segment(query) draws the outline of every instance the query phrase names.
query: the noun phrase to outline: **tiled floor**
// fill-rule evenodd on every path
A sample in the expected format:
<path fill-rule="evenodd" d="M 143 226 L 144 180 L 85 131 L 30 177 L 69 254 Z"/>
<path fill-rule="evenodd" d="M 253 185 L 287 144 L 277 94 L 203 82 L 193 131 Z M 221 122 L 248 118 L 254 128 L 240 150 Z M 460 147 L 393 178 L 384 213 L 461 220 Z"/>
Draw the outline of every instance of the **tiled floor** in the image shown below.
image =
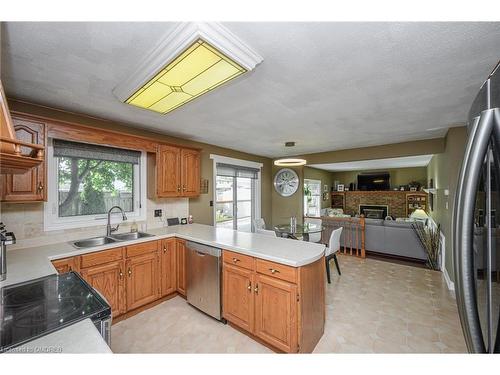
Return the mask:
<path fill-rule="evenodd" d="M 420 353 L 465 352 L 466 348 L 460 326 L 455 300 L 447 288 L 441 273 L 419 268 L 370 259 L 364 260 L 348 256 L 339 256 L 342 276 L 338 276 L 332 263 L 332 284 L 327 285 L 325 333 L 315 349 L 317 353 Z M 120 353 L 264 353 L 270 350 L 241 333 L 208 317 L 191 307 L 181 297 L 176 297 L 117 324 L 112 327 L 112 351 Z"/>

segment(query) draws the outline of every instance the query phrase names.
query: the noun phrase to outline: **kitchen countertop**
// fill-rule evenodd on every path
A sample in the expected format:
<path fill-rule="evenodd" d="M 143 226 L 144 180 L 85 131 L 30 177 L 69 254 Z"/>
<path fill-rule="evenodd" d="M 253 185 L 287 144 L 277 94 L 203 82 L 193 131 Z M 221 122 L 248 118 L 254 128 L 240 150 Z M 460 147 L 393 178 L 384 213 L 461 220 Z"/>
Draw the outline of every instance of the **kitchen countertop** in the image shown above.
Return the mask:
<path fill-rule="evenodd" d="M 187 240 L 201 243 L 287 265 L 294 267 L 300 267 L 311 263 L 319 259 L 324 255 L 325 245 L 269 236 L 262 234 L 243 232 L 199 224 L 190 224 L 152 229 L 146 232 L 154 235 L 154 237 L 146 237 L 136 240 L 119 242 L 91 248 L 77 249 L 67 242 L 7 251 L 7 277 L 5 281 L 0 282 L 1 287 L 46 276 L 57 272 L 50 261 L 56 259 L 70 257 L 117 247 L 172 237 L 182 238 Z M 96 233 L 97 237 L 103 233 Z"/>
<path fill-rule="evenodd" d="M 61 353 L 65 354 L 72 353 L 85 353 L 89 354 L 100 353 L 112 353 L 110 348 L 101 336 L 99 332 L 95 327 L 90 319 L 86 319 L 52 333 L 41 337 L 7 351 L 7 353 L 32 354 L 44 354 Z"/>
<path fill-rule="evenodd" d="M 295 267 L 307 265 L 319 259 L 324 255 L 325 245 L 269 236 L 261 234 L 242 232 L 200 224 L 190 224 L 166 227 L 147 230 L 155 237 L 145 237 L 137 240 L 118 242 L 101 246 L 83 249 L 77 249 L 68 242 L 7 251 L 7 277 L 5 281 L 0 282 L 1 287 L 50 275 L 57 273 L 50 260 L 60 259 L 122 246 L 174 237 L 225 249 Z M 89 319 L 87 319 L 21 346 L 20 352 L 29 353 L 36 352 L 37 348 L 48 348 L 54 352 L 71 353 L 107 353 L 112 352 Z M 99 232 L 96 236 L 103 234 Z"/>

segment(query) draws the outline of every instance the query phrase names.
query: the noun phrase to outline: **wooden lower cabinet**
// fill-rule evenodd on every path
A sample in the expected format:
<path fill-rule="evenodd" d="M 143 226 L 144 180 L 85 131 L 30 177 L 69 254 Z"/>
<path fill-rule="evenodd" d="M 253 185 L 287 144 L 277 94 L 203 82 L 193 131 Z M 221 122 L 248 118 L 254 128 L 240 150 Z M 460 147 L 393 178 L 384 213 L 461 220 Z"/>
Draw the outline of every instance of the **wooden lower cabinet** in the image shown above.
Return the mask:
<path fill-rule="evenodd" d="M 298 303 L 297 286 L 294 284 L 263 275 L 257 274 L 255 278 L 255 335 L 275 347 L 286 352 L 297 352 L 297 307 Z"/>
<path fill-rule="evenodd" d="M 185 263 L 186 257 L 186 245 L 185 240 L 177 239 L 176 242 L 176 256 L 177 278 L 177 291 L 184 296 L 186 296 L 186 267 Z"/>
<path fill-rule="evenodd" d="M 254 282 L 254 276 L 252 271 L 239 267 L 233 266 L 229 264 L 225 264 L 223 274 L 223 314 L 226 319 L 241 328 L 249 332 L 253 332 L 254 328 L 254 292 L 253 288 Z"/>
<path fill-rule="evenodd" d="M 166 296 L 175 292 L 177 288 L 176 259 L 176 241 L 175 237 L 170 239 L 166 239 L 161 241 L 160 255 L 160 287 L 161 297 Z"/>
<path fill-rule="evenodd" d="M 160 294 L 158 286 L 159 278 L 159 261 L 157 252 L 154 252 L 136 256 L 126 259 L 127 279 L 126 287 L 127 289 L 127 311 L 132 310 L 154 301 L 159 298 Z"/>
<path fill-rule="evenodd" d="M 126 312 L 125 284 L 124 279 L 125 261 L 121 260 L 99 265 L 93 266 L 89 268 L 82 269 L 81 274 L 84 279 L 94 288 L 101 293 L 111 306 L 112 316 L 116 317 Z"/>
<path fill-rule="evenodd" d="M 249 260 L 245 262 L 233 262 L 235 257 L 233 253 L 224 251 L 223 260 L 223 317 L 232 324 L 241 328 L 276 349 L 287 353 L 306 352 L 312 352 L 324 332 L 325 314 L 325 294 L 324 257 L 306 266 L 296 268 L 254 258 L 253 262 Z M 234 264 L 242 264 L 246 267 L 238 266 Z"/>

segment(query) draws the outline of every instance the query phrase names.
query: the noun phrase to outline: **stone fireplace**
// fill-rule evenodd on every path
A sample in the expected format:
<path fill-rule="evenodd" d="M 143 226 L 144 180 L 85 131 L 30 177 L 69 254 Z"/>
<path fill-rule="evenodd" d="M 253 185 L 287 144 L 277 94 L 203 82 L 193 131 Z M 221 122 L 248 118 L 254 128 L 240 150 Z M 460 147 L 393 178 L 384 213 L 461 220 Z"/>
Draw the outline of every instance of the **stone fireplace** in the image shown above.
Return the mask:
<path fill-rule="evenodd" d="M 365 205 L 361 204 L 360 206 L 359 204 L 359 214 L 365 215 L 364 216 L 364 217 L 374 219 L 385 219 L 385 218 L 388 214 L 388 206 L 386 205 Z"/>

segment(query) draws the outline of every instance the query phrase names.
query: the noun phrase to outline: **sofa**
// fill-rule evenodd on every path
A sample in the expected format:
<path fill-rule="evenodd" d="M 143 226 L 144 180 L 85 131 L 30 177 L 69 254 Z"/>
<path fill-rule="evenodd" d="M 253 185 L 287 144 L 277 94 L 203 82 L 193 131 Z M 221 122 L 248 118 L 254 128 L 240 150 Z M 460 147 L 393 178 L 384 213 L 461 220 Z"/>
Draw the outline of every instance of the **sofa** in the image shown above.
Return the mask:
<path fill-rule="evenodd" d="M 414 259 L 424 261 L 428 258 L 425 250 L 413 228 L 411 222 L 397 221 L 365 218 L 365 250 L 369 252 L 374 252 L 387 255 Z M 341 245 L 357 247 L 355 244 L 360 244 L 359 231 L 359 219 L 350 217 L 349 221 L 342 224 L 343 229 L 340 241 Z M 323 242 L 327 243 L 330 234 L 332 230 L 339 226 L 342 221 L 337 222 L 329 220 L 326 217 L 323 223 L 326 229 L 323 234 Z"/>

